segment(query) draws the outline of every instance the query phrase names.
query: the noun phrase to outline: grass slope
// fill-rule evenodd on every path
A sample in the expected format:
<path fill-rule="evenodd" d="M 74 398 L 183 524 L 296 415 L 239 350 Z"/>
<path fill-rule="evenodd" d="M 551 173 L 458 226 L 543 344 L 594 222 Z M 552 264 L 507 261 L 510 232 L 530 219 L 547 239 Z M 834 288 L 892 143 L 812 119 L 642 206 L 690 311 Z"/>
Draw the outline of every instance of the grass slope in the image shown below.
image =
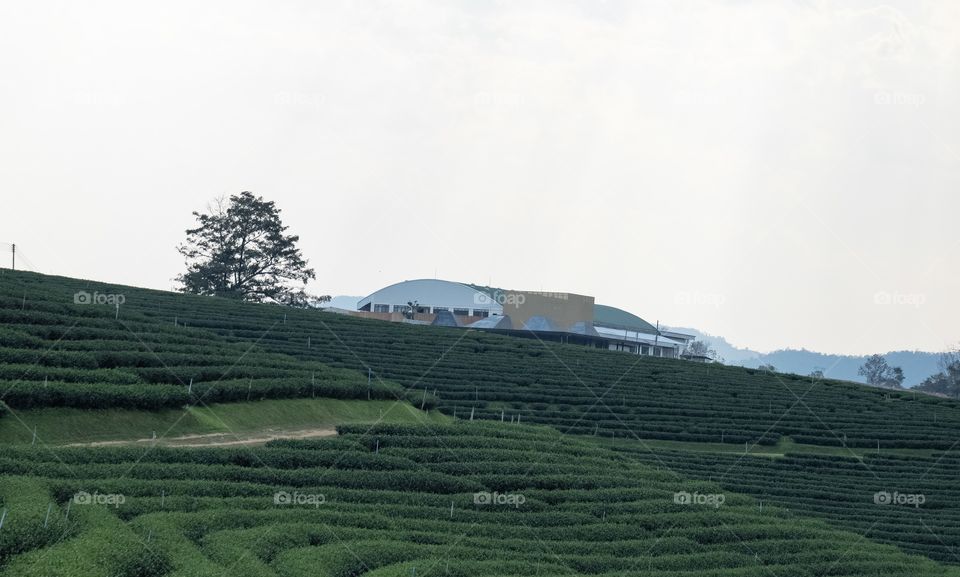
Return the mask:
<path fill-rule="evenodd" d="M 160 439 L 185 435 L 222 433 L 229 437 L 276 430 L 291 431 L 310 428 L 331 428 L 341 424 L 362 423 L 442 423 L 450 418 L 436 412 L 422 412 L 405 402 L 325 399 L 282 399 L 251 402 L 226 403 L 156 411 L 146 411 L 127 409 L 99 409 L 47 408 L 16 412 L 16 418 L 0 419 L 0 443 L 16 444 L 33 442 L 33 430 L 37 430 L 37 442 L 42 445 L 112 441 L 133 441 L 152 437 L 154 431 Z"/>

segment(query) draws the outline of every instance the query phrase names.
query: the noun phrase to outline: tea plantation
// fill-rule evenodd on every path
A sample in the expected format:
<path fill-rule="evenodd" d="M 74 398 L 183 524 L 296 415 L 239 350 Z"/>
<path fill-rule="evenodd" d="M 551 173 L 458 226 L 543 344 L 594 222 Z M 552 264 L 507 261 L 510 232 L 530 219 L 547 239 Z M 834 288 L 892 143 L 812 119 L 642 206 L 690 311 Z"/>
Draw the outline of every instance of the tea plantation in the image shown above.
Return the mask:
<path fill-rule="evenodd" d="M 960 455 L 951 453 L 907 457 L 879 455 L 860 458 L 820 455 L 788 455 L 779 459 L 673 451 L 649 451 L 643 447 L 624 445 L 617 450 L 649 464 L 663 467 L 682 475 L 716 482 L 725 489 L 749 495 L 768 504 L 780 506 L 828 520 L 838 526 L 853 530 L 875 541 L 894 544 L 905 551 L 926 556 L 950 564 L 960 564 Z"/>
<path fill-rule="evenodd" d="M 9 514 L 0 535 L 1 575 L 13 577 L 88 576 L 186 577 L 217 576 L 255 577 L 488 575 L 707 576 L 958 576 L 958 571 L 805 518 L 723 491 L 716 485 L 684 480 L 552 429 L 496 423 L 462 423 L 437 427 L 414 426 L 344 427 L 334 440 L 280 441 L 259 449 L 60 449 L 2 448 L 0 458 L 5 475 L 1 494 Z"/>
<path fill-rule="evenodd" d="M 784 435 L 800 443 L 849 447 L 949 449 L 960 439 L 960 402 L 904 392 L 892 392 L 846 383 L 722 366 L 673 361 L 473 331 L 396 324 L 267 305 L 255 305 L 5 270 L 0 277 L 0 362 L 14 365 L 0 376 L 0 386 L 11 389 L 4 400 L 12 407 L 86 404 L 149 407 L 183 404 L 190 399 L 189 382 L 193 378 L 192 396 L 207 401 L 243 400 L 247 398 L 312 396 L 363 397 L 368 394 L 367 377 L 372 374 L 371 398 L 388 398 L 401 394 L 392 383 L 399 383 L 416 405 L 432 406 L 435 394 L 439 410 L 460 417 L 546 424 L 566 433 L 687 441 L 774 444 Z M 125 301 L 118 311 L 109 305 L 73 304 L 76 292 L 123 295 Z"/>
<path fill-rule="evenodd" d="M 242 342 L 186 325 L 187 319 L 162 322 L 133 308 L 125 308 L 121 319 L 113 306 L 74 303 L 74 291 L 48 277 L 7 272 L 0 274 L 0 398 L 12 409 L 47 407 L 103 408 L 110 407 L 154 410 L 188 404 L 257 400 L 271 398 L 322 397 L 328 398 L 399 399 L 405 395 L 403 387 L 380 380 L 372 381 L 353 370 L 338 369 L 266 350 L 255 342 Z M 416 399 L 433 407 L 434 398 Z"/>
<path fill-rule="evenodd" d="M 33 413 L 102 410 L 125 411 L 125 419 L 182 411 L 197 416 L 224 406 L 244 407 L 246 415 L 270 404 L 378 401 L 440 411 L 458 419 L 447 425 L 342 425 L 337 438 L 304 441 L 282 440 L 258 448 L 167 448 L 153 444 L 118 447 L 55 447 L 27 433 L 0 447 L 0 576 L 85 577 L 391 575 L 648 575 L 669 576 L 960 575 L 960 458 L 951 451 L 960 444 L 960 402 L 904 392 L 885 391 L 849 383 L 648 357 L 474 331 L 386 323 L 308 310 L 249 304 L 20 272 L 0 271 L 0 419 L 22 425 Z M 696 452 L 708 447 L 777 448 L 788 441 L 825 454 L 789 454 L 777 458 Z M 681 451 L 656 448 L 657 443 L 681 445 Z M 890 504 L 875 502 L 876 494 L 889 494 Z"/>

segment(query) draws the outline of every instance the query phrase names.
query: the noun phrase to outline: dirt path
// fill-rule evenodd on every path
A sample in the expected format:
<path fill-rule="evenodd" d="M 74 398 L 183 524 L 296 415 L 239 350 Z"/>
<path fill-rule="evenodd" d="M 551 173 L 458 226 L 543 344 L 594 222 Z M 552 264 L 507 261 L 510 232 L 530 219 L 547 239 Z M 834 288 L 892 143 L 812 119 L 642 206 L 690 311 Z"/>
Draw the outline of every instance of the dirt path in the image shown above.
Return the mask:
<path fill-rule="evenodd" d="M 126 440 L 101 441 L 81 443 L 73 443 L 65 446 L 98 447 L 132 445 L 154 445 L 174 447 L 217 447 L 262 445 L 272 440 L 281 439 L 306 439 L 327 437 L 336 435 L 336 430 L 332 428 L 314 428 L 298 430 L 268 430 L 236 434 L 232 433 L 216 433 L 187 435 L 157 439 L 149 438 Z"/>

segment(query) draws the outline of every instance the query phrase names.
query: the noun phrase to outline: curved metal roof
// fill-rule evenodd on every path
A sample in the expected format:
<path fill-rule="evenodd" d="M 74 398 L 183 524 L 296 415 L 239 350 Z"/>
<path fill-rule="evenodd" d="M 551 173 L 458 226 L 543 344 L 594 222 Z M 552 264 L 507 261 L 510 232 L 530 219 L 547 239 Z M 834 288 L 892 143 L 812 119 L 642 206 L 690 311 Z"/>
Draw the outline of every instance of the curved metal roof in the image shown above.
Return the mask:
<path fill-rule="evenodd" d="M 594 324 L 596 325 L 630 330 L 643 333 L 654 334 L 658 333 L 656 327 L 643 319 L 633 314 L 621 309 L 606 305 L 594 304 Z"/>
<path fill-rule="evenodd" d="M 405 304 L 411 301 L 417 301 L 421 306 L 476 309 L 486 309 L 492 314 L 502 314 L 502 306 L 488 294 L 462 283 L 436 279 L 416 279 L 396 283 L 383 288 L 365 297 L 358 302 L 357 308 L 361 309 L 368 304 Z"/>

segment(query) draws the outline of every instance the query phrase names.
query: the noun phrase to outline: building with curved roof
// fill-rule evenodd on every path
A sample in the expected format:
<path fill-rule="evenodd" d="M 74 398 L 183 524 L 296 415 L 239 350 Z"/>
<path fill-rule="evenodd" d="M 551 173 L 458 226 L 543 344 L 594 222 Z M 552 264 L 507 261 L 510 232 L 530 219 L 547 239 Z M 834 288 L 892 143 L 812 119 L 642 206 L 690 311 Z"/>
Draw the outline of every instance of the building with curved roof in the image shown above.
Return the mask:
<path fill-rule="evenodd" d="M 357 310 L 379 313 L 402 313 L 410 311 L 410 303 L 416 303 L 416 313 L 427 314 L 436 314 L 442 312 L 449 312 L 456 317 L 485 317 L 503 314 L 503 306 L 499 303 L 487 292 L 462 283 L 435 279 L 417 279 L 396 283 L 383 288 L 360 300 L 357 305 Z"/>
<path fill-rule="evenodd" d="M 595 304 L 593 296 L 535 291 L 516 291 L 436 279 L 417 279 L 395 283 L 370 294 L 357 303 L 358 314 L 386 320 L 495 331 L 547 340 L 555 340 L 645 355 L 680 358 L 694 336 L 673 332 L 667 332 L 628 311 L 612 306 Z"/>
<path fill-rule="evenodd" d="M 655 333 L 658 328 L 643 319 L 625 310 L 607 305 L 594 304 L 594 325 L 612 328 L 618 328 L 647 333 Z"/>

